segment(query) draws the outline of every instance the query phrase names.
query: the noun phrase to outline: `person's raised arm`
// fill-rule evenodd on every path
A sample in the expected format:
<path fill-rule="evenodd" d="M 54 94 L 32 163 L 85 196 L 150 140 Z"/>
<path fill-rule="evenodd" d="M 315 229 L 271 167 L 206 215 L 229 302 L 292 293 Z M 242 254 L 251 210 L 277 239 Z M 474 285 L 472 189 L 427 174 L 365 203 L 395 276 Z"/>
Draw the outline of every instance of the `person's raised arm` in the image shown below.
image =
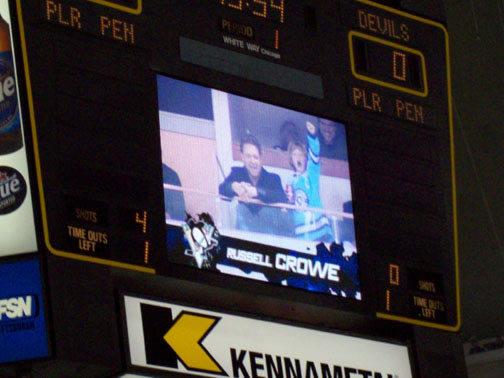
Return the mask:
<path fill-rule="evenodd" d="M 307 120 L 306 124 L 307 132 L 307 169 L 310 174 L 312 170 L 316 170 L 320 168 L 319 164 L 320 160 L 320 144 L 319 139 L 317 135 L 317 127 L 313 124 Z"/>

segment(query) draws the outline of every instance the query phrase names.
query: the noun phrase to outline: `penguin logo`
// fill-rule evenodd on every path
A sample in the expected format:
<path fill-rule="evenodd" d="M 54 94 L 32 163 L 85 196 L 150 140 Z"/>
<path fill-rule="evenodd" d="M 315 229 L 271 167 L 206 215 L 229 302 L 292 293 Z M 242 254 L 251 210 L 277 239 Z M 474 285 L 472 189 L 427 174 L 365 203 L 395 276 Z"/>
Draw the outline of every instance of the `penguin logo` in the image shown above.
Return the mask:
<path fill-rule="evenodd" d="M 219 244 L 220 235 L 215 225 L 211 216 L 207 213 L 198 214 L 198 220 L 189 214 L 186 214 L 186 220 L 183 227 L 185 238 L 190 248 L 185 250 L 184 254 L 187 256 L 192 258 L 192 262 L 199 268 L 210 269 L 215 269 L 216 261 L 220 251 Z"/>

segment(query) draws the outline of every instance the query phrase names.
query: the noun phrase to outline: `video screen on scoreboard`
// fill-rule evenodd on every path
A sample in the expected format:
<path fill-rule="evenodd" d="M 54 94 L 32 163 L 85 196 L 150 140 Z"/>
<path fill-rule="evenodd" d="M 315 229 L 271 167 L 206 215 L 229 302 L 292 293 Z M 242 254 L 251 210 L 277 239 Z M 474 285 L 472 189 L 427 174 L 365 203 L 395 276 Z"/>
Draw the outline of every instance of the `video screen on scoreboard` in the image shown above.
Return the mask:
<path fill-rule="evenodd" d="M 157 80 L 166 228 L 166 244 L 169 261 L 227 274 L 317 292 L 361 299 L 358 270 L 358 254 L 355 236 L 345 126 L 340 123 L 194 84 L 158 75 Z"/>

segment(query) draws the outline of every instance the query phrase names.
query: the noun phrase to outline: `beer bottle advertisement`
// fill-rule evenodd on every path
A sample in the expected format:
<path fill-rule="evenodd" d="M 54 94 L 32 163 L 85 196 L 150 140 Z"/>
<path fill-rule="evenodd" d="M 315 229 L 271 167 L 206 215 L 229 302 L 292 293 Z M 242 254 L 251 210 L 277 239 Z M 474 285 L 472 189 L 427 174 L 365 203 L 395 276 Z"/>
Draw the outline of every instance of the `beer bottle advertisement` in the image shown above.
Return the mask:
<path fill-rule="evenodd" d="M 22 121 L 18 97 L 19 90 L 17 78 L 11 26 L 10 9 L 8 0 L 0 0 L 0 153 L 0 257 L 24 253 L 34 252 L 37 248 L 27 159 L 23 138 Z"/>
<path fill-rule="evenodd" d="M 11 48 L 10 26 L 2 15 L 0 19 L 0 155 L 5 155 L 16 151 L 22 148 L 23 144 L 22 133 L 20 125 L 20 121 L 13 61 L 13 56 Z"/>

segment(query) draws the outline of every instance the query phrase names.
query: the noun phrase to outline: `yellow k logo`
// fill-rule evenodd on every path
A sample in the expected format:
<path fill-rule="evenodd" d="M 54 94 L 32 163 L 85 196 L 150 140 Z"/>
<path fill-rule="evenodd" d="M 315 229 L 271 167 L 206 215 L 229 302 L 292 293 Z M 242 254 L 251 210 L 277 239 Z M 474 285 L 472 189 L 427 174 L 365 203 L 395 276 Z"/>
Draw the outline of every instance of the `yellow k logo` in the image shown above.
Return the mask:
<path fill-rule="evenodd" d="M 177 355 L 178 358 L 187 369 L 222 375 L 226 375 L 223 369 L 202 344 L 205 338 L 215 326 L 221 318 L 208 315 L 200 314 L 186 311 L 182 311 L 175 320 L 173 324 L 164 336 L 164 339 Z"/>

